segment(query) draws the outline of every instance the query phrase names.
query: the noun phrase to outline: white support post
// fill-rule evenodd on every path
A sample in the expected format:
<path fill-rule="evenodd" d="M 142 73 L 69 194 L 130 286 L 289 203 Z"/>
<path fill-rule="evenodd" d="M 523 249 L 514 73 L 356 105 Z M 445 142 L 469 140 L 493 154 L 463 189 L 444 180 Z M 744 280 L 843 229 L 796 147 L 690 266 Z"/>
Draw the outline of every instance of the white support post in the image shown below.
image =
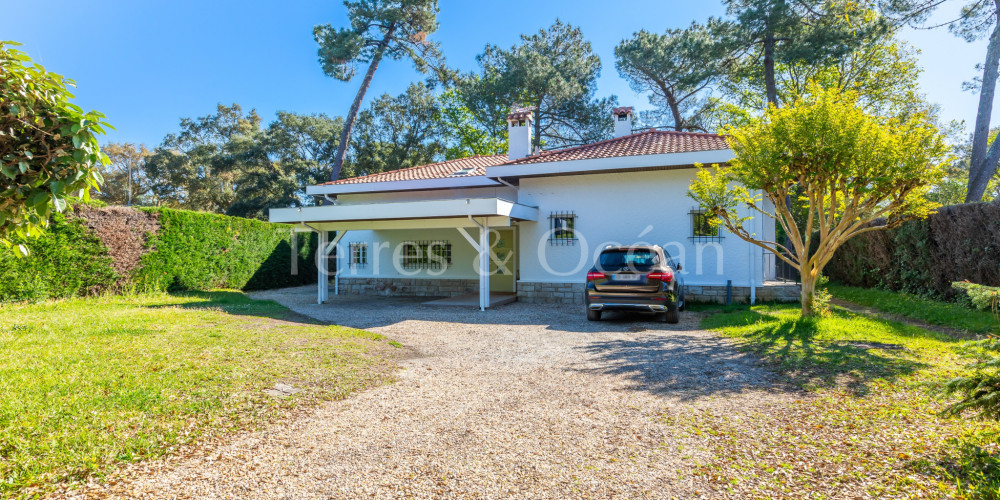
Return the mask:
<path fill-rule="evenodd" d="M 336 269 L 334 277 L 334 291 L 335 295 L 339 295 L 339 277 L 341 269 L 340 264 L 340 253 L 338 250 L 335 255 L 335 267 Z M 330 252 L 338 249 L 339 242 L 347 232 L 346 230 L 341 230 L 336 233 L 335 237 L 326 248 L 326 253 L 328 256 Z"/>
<path fill-rule="evenodd" d="M 328 239 L 328 231 L 318 231 L 318 242 L 316 256 L 316 260 L 318 276 L 317 285 L 317 304 L 322 304 L 326 301 L 329 285 L 326 255 L 327 257 Z"/>
<path fill-rule="evenodd" d="M 479 254 L 480 272 L 480 305 L 483 312 L 490 304 L 490 250 L 489 236 L 490 234 L 489 227 L 485 222 L 480 228 Z"/>

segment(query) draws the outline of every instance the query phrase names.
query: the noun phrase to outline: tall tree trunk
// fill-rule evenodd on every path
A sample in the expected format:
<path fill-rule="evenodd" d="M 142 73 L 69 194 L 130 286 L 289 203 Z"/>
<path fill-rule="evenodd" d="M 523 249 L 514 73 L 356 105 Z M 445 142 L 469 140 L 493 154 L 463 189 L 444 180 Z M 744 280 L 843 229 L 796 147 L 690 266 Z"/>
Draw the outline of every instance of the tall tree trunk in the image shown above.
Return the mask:
<path fill-rule="evenodd" d="M 128 173 L 127 171 L 128 176 L 127 197 L 127 206 L 132 206 L 132 181 L 133 173 L 131 162 L 127 165 Z"/>
<path fill-rule="evenodd" d="M 533 119 L 534 119 L 533 126 L 533 135 L 529 152 L 529 155 L 534 153 L 536 149 L 540 149 L 541 133 L 541 113 L 542 99 L 540 99 L 534 104 Z"/>
<path fill-rule="evenodd" d="M 686 123 L 679 108 L 679 104 L 673 96 L 672 94 L 667 94 L 667 103 L 673 118 L 675 131 L 684 131 Z"/>
<path fill-rule="evenodd" d="M 330 181 L 338 181 L 345 160 L 351 134 L 361 105 L 375 73 L 396 29 L 396 24 L 391 24 L 374 52 L 371 62 L 346 118 L 330 174 Z"/>
<path fill-rule="evenodd" d="M 980 96 L 973 138 L 968 187 L 965 203 L 980 202 L 990 180 L 995 173 L 997 167 L 995 147 L 990 147 L 989 140 L 993 103 L 1000 66 L 1000 22 L 995 18 L 994 29 L 989 40 L 984 66 Z M 994 0 L 996 10 L 1000 12 L 1000 0 Z"/>
<path fill-rule="evenodd" d="M 776 107 L 778 106 L 778 100 L 776 87 L 774 54 L 776 41 L 773 32 L 769 29 L 764 38 L 763 42 L 764 62 L 764 72 L 766 91 L 767 102 Z"/>
<path fill-rule="evenodd" d="M 815 296 L 817 276 L 807 270 L 800 270 L 801 292 L 801 317 L 807 317 L 814 316 L 816 312 L 815 309 Z"/>

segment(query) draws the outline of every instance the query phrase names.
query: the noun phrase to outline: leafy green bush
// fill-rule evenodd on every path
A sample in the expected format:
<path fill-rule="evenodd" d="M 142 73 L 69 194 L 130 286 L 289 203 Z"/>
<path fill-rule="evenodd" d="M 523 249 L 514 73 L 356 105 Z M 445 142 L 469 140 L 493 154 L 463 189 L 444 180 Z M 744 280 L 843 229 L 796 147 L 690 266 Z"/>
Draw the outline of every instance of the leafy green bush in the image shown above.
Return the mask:
<path fill-rule="evenodd" d="M 954 281 L 966 281 L 991 286 L 1000 286 L 1000 203 L 978 203 L 943 207 L 935 214 L 924 220 L 906 222 L 900 228 L 865 233 L 848 241 L 839 249 L 825 269 L 825 273 L 835 282 L 846 285 L 906 292 L 919 296 L 955 299 L 964 296 L 951 286 Z"/>
<path fill-rule="evenodd" d="M 961 352 L 974 360 L 969 367 L 970 373 L 952 378 L 943 385 L 941 392 L 947 396 L 958 395 L 960 400 L 948 406 L 942 413 L 949 416 L 959 416 L 966 412 L 974 413 L 977 418 L 996 420 L 1000 420 L 1000 338 L 990 337 L 983 340 L 963 344 Z M 956 282 L 952 286 L 964 291 L 978 309 L 990 309 L 996 314 L 1000 299 L 1000 289 L 966 282 Z"/>
<path fill-rule="evenodd" d="M 16 256 L 13 249 L 0 247 L 0 301 L 37 300 L 48 298 L 65 298 L 85 294 L 111 286 L 118 278 L 106 249 L 99 239 L 90 233 L 81 219 L 63 214 L 56 214 L 52 216 L 50 229 L 41 236 L 28 238 L 14 237 L 13 241 L 15 245 L 23 244 L 29 251 L 26 257 Z"/>
<path fill-rule="evenodd" d="M 1000 312 L 1000 288 L 981 285 L 968 282 L 956 282 L 952 284 L 954 288 L 965 291 L 973 305 L 980 310 L 989 310 L 993 312 L 995 316 Z"/>
<path fill-rule="evenodd" d="M 948 416 L 959 416 L 965 413 L 972 413 L 977 418 L 995 420 L 1000 420 L 1000 339 L 993 337 L 963 344 L 961 351 L 967 357 L 972 358 L 973 362 L 969 365 L 970 373 L 952 378 L 943 384 L 939 392 L 946 396 L 958 396 L 959 400 L 945 408 L 942 413 Z"/>
<path fill-rule="evenodd" d="M 80 107 L 70 102 L 73 96 L 68 89 L 74 82 L 33 62 L 25 53 L 9 47 L 21 45 L 15 42 L 0 40 L 0 202 L 0 244 L 26 255 L 29 247 L 22 240 L 39 234 L 54 213 L 61 213 L 68 207 L 70 198 L 80 197 L 87 202 L 91 189 L 98 189 L 103 180 L 98 171 L 99 166 L 108 163 L 108 158 L 100 151 L 97 136 L 104 133 L 104 115 L 95 111 L 84 113 Z"/>
<path fill-rule="evenodd" d="M 31 252 L 29 258 L 17 259 L 12 250 L 0 248 L 0 301 L 38 300 L 83 295 L 106 291 L 206 290 L 216 288 L 231 288 L 251 290 L 293 286 L 315 282 L 316 266 L 312 256 L 316 246 L 316 237 L 293 236 L 289 226 L 213 214 L 158 208 L 140 209 L 158 218 L 158 229 L 147 235 L 141 257 L 122 269 L 122 241 L 128 237 L 119 227 L 123 224 L 107 225 L 106 219 L 140 213 L 120 207 L 80 211 L 78 216 L 54 215 L 49 232 L 24 242 Z M 95 224 L 100 216 L 104 224 Z"/>
<path fill-rule="evenodd" d="M 284 287 L 308 283 L 315 278 L 315 265 L 310 257 L 313 244 L 303 245 L 297 252 L 298 275 L 293 275 L 291 269 L 292 249 L 290 228 L 260 221 L 206 213 L 167 209 L 144 209 L 158 214 L 161 230 L 147 242 L 152 250 L 144 256 L 134 276 L 134 281 L 140 290 L 204 290 L 216 288 L 230 288 L 252 290 Z"/>

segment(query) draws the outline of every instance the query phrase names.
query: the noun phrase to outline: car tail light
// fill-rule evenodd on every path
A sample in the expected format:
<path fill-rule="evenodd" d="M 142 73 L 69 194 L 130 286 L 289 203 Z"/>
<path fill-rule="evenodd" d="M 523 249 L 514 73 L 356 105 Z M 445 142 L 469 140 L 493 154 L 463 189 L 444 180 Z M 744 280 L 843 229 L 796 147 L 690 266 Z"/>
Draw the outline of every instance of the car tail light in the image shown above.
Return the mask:
<path fill-rule="evenodd" d="M 648 279 L 657 280 L 668 283 L 674 279 L 674 275 L 671 271 L 667 270 L 662 272 L 653 272 L 648 275 Z"/>
<path fill-rule="evenodd" d="M 604 279 L 607 278 L 606 274 L 605 274 L 601 272 L 594 271 L 590 271 L 587 275 L 587 281 L 592 281 L 600 279 Z"/>

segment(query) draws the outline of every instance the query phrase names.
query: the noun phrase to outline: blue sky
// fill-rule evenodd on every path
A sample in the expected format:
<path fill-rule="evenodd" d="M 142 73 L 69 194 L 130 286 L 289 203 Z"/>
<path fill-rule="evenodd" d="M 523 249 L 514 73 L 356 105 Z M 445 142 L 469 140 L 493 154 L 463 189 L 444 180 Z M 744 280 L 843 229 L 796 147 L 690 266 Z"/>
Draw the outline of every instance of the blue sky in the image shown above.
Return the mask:
<path fill-rule="evenodd" d="M 104 112 L 116 129 L 106 139 L 158 145 L 165 134 L 176 131 L 180 117 L 202 116 L 213 112 L 217 103 L 240 103 L 245 109 L 254 108 L 269 122 L 277 110 L 335 115 L 346 113 L 360 80 L 344 83 L 324 76 L 316 59 L 316 45 L 311 34 L 314 24 L 347 25 L 345 10 L 340 0 L 226 1 L 211 0 L 135 1 L 0 0 L 5 20 L 0 38 L 23 42 L 21 49 L 47 68 L 77 80 L 77 104 Z M 509 0 L 502 2 L 441 0 L 440 29 L 435 35 L 452 67 L 474 69 L 476 56 L 487 42 L 509 47 L 520 35 L 549 25 L 557 18 L 580 27 L 604 62 L 599 88 L 600 95 L 617 94 L 621 103 L 648 109 L 647 99 L 632 92 L 614 68 L 613 46 L 638 29 L 659 31 L 724 13 L 721 2 L 621 0 Z M 932 101 L 941 104 L 944 118 L 973 122 L 978 96 L 961 90 L 961 83 L 972 78 L 985 50 L 985 41 L 969 44 L 942 30 L 907 30 L 903 36 L 922 52 L 921 63 L 925 70 L 919 84 Z M 381 67 L 367 96 L 401 92 L 410 82 L 421 78 L 407 62 L 390 62 Z"/>

